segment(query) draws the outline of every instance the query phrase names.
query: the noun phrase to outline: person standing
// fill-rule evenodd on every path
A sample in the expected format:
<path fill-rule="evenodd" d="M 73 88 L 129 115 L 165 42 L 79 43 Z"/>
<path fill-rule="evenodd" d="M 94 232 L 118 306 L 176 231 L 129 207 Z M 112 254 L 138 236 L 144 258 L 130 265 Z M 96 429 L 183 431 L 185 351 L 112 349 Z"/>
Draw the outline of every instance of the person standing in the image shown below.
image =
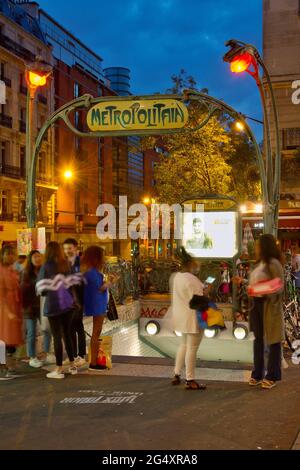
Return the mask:
<path fill-rule="evenodd" d="M 71 334 L 75 359 L 75 363 L 78 368 L 85 366 L 87 364 L 85 359 L 86 355 L 86 340 L 83 319 L 83 285 L 73 287 L 73 293 L 75 301 L 71 327 Z M 72 274 L 79 273 L 81 268 L 80 263 L 80 258 L 78 254 L 78 242 L 74 239 L 66 239 L 63 245 L 64 253 L 69 265 Z"/>
<path fill-rule="evenodd" d="M 104 277 L 103 270 L 105 263 L 104 251 L 102 248 L 95 246 L 91 246 L 84 251 L 82 263 L 86 271 L 84 275 L 86 282 L 84 288 L 84 316 L 93 317 L 93 327 L 91 341 L 91 362 L 89 367 L 89 371 L 94 372 L 102 371 L 104 369 L 97 364 L 99 340 L 102 331 L 104 319 L 106 315 L 108 304 L 108 291 L 114 284 L 117 280 L 116 276 L 110 275 L 109 282 L 105 282 Z"/>
<path fill-rule="evenodd" d="M 276 383 L 282 379 L 282 342 L 285 338 L 284 331 L 283 306 L 283 289 L 274 294 L 262 296 L 253 297 L 253 306 L 250 312 L 250 328 L 255 337 L 254 344 L 254 367 L 249 384 L 251 386 L 260 386 L 265 389 L 271 389 L 276 386 Z M 250 275 L 249 286 L 251 287 L 260 282 L 279 278 L 284 285 L 284 273 L 281 261 L 281 255 L 275 239 L 272 235 L 265 234 L 260 237 L 256 245 L 256 255 L 258 262 L 257 266 Z M 265 349 L 265 345 L 268 345 L 269 355 L 266 375 L 264 361 Z"/>
<path fill-rule="evenodd" d="M 39 321 L 41 324 L 41 299 L 36 293 L 36 284 L 38 276 L 43 260 L 42 256 L 38 250 L 32 250 L 28 257 L 26 265 L 22 275 L 21 286 L 23 307 L 24 317 L 26 321 L 27 343 L 27 353 L 29 357 L 29 366 L 35 368 L 40 368 L 43 366 L 44 362 L 38 359 L 36 355 L 36 343 L 37 325 Z M 53 360 L 50 354 L 51 338 L 51 333 L 49 329 L 43 329 L 43 347 L 45 355 L 45 362 L 49 363 Z"/>
<path fill-rule="evenodd" d="M 19 274 L 15 271 L 13 266 L 16 260 L 15 248 L 7 244 L 0 252 L 0 340 L 4 342 L 6 346 L 6 354 L 7 358 L 6 375 L 8 377 L 13 374 L 12 370 L 14 369 L 15 363 L 13 359 L 13 355 L 16 351 L 16 347 L 17 347 L 23 344 L 22 311 L 21 291 L 20 288 Z"/>
<path fill-rule="evenodd" d="M 180 248 L 179 257 L 182 263 L 182 271 L 174 275 L 171 284 L 172 305 L 171 307 L 175 332 L 182 333 L 182 342 L 177 354 L 175 368 L 175 376 L 172 382 L 172 386 L 180 385 L 181 381 L 181 373 L 185 364 L 186 368 L 186 390 L 205 390 L 207 386 L 201 385 L 195 381 L 196 358 L 199 347 L 203 337 L 203 333 L 198 324 L 196 311 L 191 309 L 189 305 L 194 295 L 198 295 L 203 296 L 204 286 L 196 275 L 200 268 L 199 264 L 196 259 L 191 257 L 184 248 Z"/>
<path fill-rule="evenodd" d="M 63 340 L 70 364 L 69 367 L 69 374 L 74 375 L 78 372 L 74 362 L 74 356 L 71 335 L 71 329 L 72 315 L 74 304 L 73 296 L 65 286 L 71 287 L 71 279 L 67 280 L 67 276 L 71 274 L 69 266 L 63 255 L 60 245 L 56 242 L 51 242 L 47 245 L 45 257 L 45 264 L 42 266 L 38 275 L 37 289 L 37 293 L 46 297 L 44 308 L 44 315 L 48 317 L 54 341 L 54 347 L 57 367 L 54 371 L 47 374 L 47 378 L 52 379 L 64 379 L 63 366 Z"/>

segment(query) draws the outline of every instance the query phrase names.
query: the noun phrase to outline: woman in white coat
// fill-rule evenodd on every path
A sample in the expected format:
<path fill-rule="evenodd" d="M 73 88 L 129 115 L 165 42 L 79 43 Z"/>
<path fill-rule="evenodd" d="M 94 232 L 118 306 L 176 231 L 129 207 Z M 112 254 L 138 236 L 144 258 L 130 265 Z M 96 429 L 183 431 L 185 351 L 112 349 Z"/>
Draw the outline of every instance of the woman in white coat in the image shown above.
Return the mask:
<path fill-rule="evenodd" d="M 196 311 L 190 309 L 189 304 L 194 295 L 203 295 L 204 286 L 196 275 L 200 269 L 200 265 L 198 261 L 190 256 L 182 246 L 179 252 L 179 256 L 182 262 L 182 271 L 174 275 L 171 282 L 172 304 L 172 311 L 174 327 L 175 331 L 182 334 L 182 342 L 177 354 L 175 368 L 175 376 L 171 384 L 175 386 L 181 384 L 181 371 L 186 365 L 186 390 L 205 390 L 207 386 L 198 384 L 195 380 L 196 358 L 197 354 L 203 335 L 203 331 L 199 328 Z"/>

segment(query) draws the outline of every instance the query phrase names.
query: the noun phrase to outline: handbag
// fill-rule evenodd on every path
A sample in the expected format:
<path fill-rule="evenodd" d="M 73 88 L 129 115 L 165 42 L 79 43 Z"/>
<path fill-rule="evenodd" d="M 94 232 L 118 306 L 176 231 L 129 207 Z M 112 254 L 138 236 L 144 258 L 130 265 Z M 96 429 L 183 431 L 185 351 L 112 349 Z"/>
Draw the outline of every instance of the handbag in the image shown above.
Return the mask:
<path fill-rule="evenodd" d="M 108 302 L 106 315 L 109 321 L 114 322 L 112 321 L 117 321 L 119 318 L 116 303 L 113 295 L 110 289 L 109 292 L 109 297 Z"/>
<path fill-rule="evenodd" d="M 248 294 L 250 297 L 254 297 L 275 294 L 281 292 L 284 286 L 282 280 L 279 278 L 275 278 L 273 279 L 259 282 L 251 286 L 249 286 L 248 290 Z"/>

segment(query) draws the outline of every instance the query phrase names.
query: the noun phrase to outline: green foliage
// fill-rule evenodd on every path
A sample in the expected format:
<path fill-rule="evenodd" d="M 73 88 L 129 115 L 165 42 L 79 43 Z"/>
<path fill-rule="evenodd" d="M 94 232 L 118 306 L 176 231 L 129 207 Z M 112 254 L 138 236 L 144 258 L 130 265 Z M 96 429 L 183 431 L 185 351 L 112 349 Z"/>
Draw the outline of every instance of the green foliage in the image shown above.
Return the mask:
<path fill-rule="evenodd" d="M 221 194 L 230 195 L 241 201 L 248 199 L 255 199 L 259 197 L 260 193 L 259 175 L 255 158 L 255 151 L 245 134 L 236 131 L 227 116 L 220 115 L 212 118 L 205 127 L 197 131 L 160 136 L 159 143 L 169 151 L 169 156 L 163 156 L 160 164 L 156 166 L 155 177 L 157 184 L 157 190 L 160 201 L 171 204 L 180 202 L 188 197 L 199 194 Z M 193 77 L 187 75 L 182 69 L 178 75 L 172 76 L 172 87 L 166 92 L 174 94 L 182 93 L 185 88 L 196 88 L 196 82 Z M 196 103 L 189 104 L 190 124 L 193 128 L 204 119 L 208 111 L 202 106 Z M 144 138 L 143 143 L 143 148 L 153 148 L 157 143 L 157 138 Z M 208 93 L 207 89 L 201 91 Z"/>

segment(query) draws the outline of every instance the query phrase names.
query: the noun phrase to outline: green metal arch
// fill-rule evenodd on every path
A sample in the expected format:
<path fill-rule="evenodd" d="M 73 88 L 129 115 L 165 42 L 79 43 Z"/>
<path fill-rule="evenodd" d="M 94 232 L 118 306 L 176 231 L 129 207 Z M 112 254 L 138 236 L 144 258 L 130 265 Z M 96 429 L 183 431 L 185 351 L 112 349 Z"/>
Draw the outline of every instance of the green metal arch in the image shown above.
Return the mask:
<path fill-rule="evenodd" d="M 266 209 L 265 220 L 265 225 L 271 229 L 270 224 L 272 224 L 270 216 L 272 209 L 271 200 L 268 195 L 266 172 L 262 153 L 251 128 L 245 118 L 244 115 L 222 101 L 203 93 L 188 89 L 183 91 L 183 95 L 156 95 L 128 97 L 102 97 L 94 98 L 90 95 L 85 95 L 74 100 L 66 104 L 54 112 L 41 128 L 34 146 L 27 190 L 27 197 L 28 205 L 27 209 L 28 217 L 28 227 L 33 229 L 36 225 L 36 171 L 38 156 L 45 135 L 48 131 L 58 120 L 62 119 L 70 130 L 79 137 L 86 138 L 101 138 L 106 137 L 138 135 L 144 136 L 149 135 L 173 134 L 200 130 L 205 126 L 214 115 L 219 112 L 225 112 L 233 118 L 242 122 L 246 131 L 254 144 L 259 169 L 260 173 L 264 205 Z M 82 132 L 75 128 L 69 117 L 70 113 L 80 109 L 88 110 L 94 105 L 111 101 L 128 101 L 129 101 L 174 99 L 183 102 L 198 102 L 205 106 L 207 110 L 207 114 L 203 120 L 194 128 L 190 128 L 166 130 L 157 130 L 98 132 Z"/>

